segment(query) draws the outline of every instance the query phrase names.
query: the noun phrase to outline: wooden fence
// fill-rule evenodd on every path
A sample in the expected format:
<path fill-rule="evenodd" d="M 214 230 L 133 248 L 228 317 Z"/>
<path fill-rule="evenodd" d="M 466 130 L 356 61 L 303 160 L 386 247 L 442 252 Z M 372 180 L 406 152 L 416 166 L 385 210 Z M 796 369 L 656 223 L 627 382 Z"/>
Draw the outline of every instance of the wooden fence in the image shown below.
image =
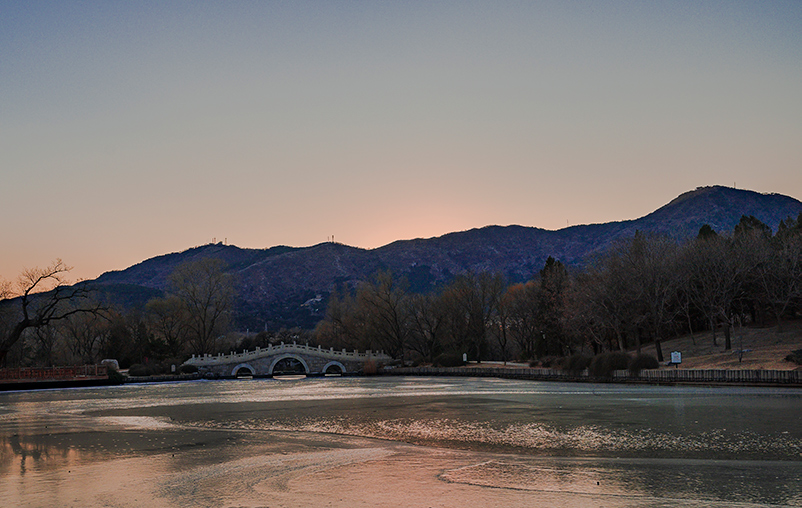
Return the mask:
<path fill-rule="evenodd" d="M 683 382 L 698 383 L 724 383 L 749 384 L 798 385 L 802 385 L 802 371 L 798 370 L 738 370 L 716 369 L 664 369 L 660 370 L 642 370 L 638 376 L 633 376 L 626 370 L 613 371 L 613 379 L 632 380 L 634 379 L 654 383 L 679 383 Z"/>
<path fill-rule="evenodd" d="M 577 374 L 557 369 L 529 368 L 483 368 L 459 367 L 451 368 L 418 367 L 414 368 L 399 368 L 385 369 L 382 373 L 392 375 L 447 376 L 492 377 L 518 379 L 564 381 L 607 382 L 635 382 L 661 384 L 720 384 L 802 386 L 802 370 L 736 370 L 714 369 L 701 370 L 677 369 L 643 370 L 635 376 L 626 370 L 616 370 L 609 378 L 593 378 L 586 370 Z"/>
<path fill-rule="evenodd" d="M 32 367 L 10 368 L 0 369 L 0 382 L 41 381 L 49 381 L 76 380 L 94 378 L 104 378 L 108 376 L 107 366 L 103 365 L 84 365 L 82 366 L 48 367 L 36 368 Z"/>

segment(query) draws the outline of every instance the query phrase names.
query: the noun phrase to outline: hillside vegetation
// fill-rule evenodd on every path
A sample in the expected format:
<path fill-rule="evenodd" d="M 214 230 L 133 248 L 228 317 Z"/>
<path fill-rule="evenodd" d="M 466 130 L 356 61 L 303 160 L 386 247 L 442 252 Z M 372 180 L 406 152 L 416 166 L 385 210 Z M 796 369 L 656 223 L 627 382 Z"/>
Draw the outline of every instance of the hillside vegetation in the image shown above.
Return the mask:
<path fill-rule="evenodd" d="M 791 198 L 718 187 L 693 190 L 642 219 L 549 231 L 518 226 L 484 228 L 425 240 L 400 241 L 371 251 L 331 243 L 305 248 L 242 249 L 217 243 L 159 257 L 72 287 L 64 283 L 63 273 L 70 269 L 59 260 L 52 274 L 41 279 L 48 269 L 27 272 L 31 284 L 15 289 L 0 283 L 0 361 L 8 365 L 45 365 L 94 362 L 115 357 L 121 365 L 156 364 L 154 372 L 182 362 L 188 355 L 218 354 L 292 340 L 338 348 L 385 351 L 403 363 L 457 364 L 465 354 L 471 361 L 512 360 L 543 365 L 559 365 L 561 358 L 584 358 L 609 353 L 605 358 L 618 362 L 625 351 L 647 348 L 663 364 L 674 349 L 684 352 L 684 366 L 718 365 L 733 365 L 734 351 L 742 351 L 740 366 L 781 360 L 797 346 L 792 324 L 802 319 L 802 203 Z M 752 335 L 772 323 L 778 328 L 771 338 L 759 339 Z M 41 280 L 50 280 L 49 292 L 36 289 Z M 732 224 L 732 230 L 717 230 L 713 224 Z"/>
<path fill-rule="evenodd" d="M 231 320 L 237 329 L 270 330 L 298 327 L 311 330 L 325 316 L 326 302 L 334 290 L 354 289 L 383 269 L 406 279 L 412 292 L 423 293 L 440 290 L 461 274 L 487 272 L 500 273 L 508 284 L 525 282 L 537 276 L 550 256 L 570 268 L 583 266 L 621 241 L 631 239 L 636 233 L 664 235 L 679 243 L 695 237 L 704 224 L 719 232 L 732 232 L 742 216 L 753 217 L 775 232 L 782 220 L 802 214 L 802 202 L 787 196 L 716 186 L 688 191 L 646 216 L 634 220 L 574 226 L 554 231 L 524 226 L 489 226 L 427 239 L 400 240 L 379 248 L 367 250 L 336 243 L 326 243 L 304 248 L 278 246 L 268 249 L 242 249 L 232 245 L 212 244 L 150 259 L 121 271 L 107 273 L 92 282 L 109 300 L 126 308 L 142 307 L 155 291 L 162 292 L 168 288 L 170 274 L 182 263 L 209 257 L 220 258 L 236 281 L 237 290 Z M 133 289 L 137 286 L 147 290 L 138 293 Z"/>
<path fill-rule="evenodd" d="M 722 344 L 713 345 L 710 333 L 698 333 L 693 336 L 688 335 L 663 342 L 664 349 L 669 355 L 672 350 L 682 352 L 682 361 L 681 368 L 694 369 L 755 369 L 788 370 L 802 369 L 802 365 L 784 359 L 792 352 L 802 349 L 802 320 L 784 324 L 782 331 L 776 326 L 736 328 L 733 332 L 733 350 L 725 350 Z M 642 351 L 647 354 L 655 354 L 654 345 L 646 345 Z M 740 350 L 744 351 L 740 358 L 738 354 Z"/>

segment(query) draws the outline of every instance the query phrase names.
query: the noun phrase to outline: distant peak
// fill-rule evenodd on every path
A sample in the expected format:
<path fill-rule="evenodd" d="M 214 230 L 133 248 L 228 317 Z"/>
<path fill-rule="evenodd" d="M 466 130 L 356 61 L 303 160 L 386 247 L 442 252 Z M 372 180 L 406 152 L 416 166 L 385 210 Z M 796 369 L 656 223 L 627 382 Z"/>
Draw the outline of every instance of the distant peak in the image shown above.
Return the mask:
<path fill-rule="evenodd" d="M 704 196 L 728 194 L 730 195 L 737 194 L 745 195 L 748 194 L 760 194 L 754 191 L 743 189 L 738 189 L 734 187 L 730 187 L 719 185 L 715 185 L 711 186 L 701 186 L 691 191 L 683 193 L 668 203 L 665 207 L 672 206 L 693 198 L 699 198 Z"/>

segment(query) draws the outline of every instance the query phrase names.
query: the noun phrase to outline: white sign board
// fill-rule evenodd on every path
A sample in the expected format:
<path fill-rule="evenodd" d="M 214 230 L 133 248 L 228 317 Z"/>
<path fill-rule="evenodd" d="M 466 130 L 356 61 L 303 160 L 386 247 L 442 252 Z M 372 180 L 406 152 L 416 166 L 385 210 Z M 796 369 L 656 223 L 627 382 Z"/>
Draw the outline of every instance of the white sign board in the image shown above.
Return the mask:
<path fill-rule="evenodd" d="M 675 351 L 671 353 L 671 363 L 674 364 L 681 364 L 681 352 Z"/>

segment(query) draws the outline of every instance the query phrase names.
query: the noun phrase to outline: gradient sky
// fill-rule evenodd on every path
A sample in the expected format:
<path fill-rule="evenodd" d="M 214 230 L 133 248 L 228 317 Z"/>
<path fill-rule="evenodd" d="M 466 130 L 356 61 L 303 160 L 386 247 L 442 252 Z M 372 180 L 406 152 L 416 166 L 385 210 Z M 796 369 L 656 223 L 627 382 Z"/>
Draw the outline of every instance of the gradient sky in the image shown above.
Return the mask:
<path fill-rule="evenodd" d="M 494 224 L 519 224 L 556 230 L 571 225 L 638 218 L 697 186 L 720 184 L 802 198 L 802 2 L 626 2 L 595 0 L 587 2 L 450 1 L 398 2 L 0 2 L 0 235 L 3 240 L 0 275 L 11 280 L 25 267 L 44 266 L 58 256 L 74 267 L 72 278 L 93 278 L 105 271 L 123 269 L 147 258 L 222 239 L 242 247 L 309 246 L 334 236 L 340 242 L 369 249 L 400 239 L 427 237 Z"/>

